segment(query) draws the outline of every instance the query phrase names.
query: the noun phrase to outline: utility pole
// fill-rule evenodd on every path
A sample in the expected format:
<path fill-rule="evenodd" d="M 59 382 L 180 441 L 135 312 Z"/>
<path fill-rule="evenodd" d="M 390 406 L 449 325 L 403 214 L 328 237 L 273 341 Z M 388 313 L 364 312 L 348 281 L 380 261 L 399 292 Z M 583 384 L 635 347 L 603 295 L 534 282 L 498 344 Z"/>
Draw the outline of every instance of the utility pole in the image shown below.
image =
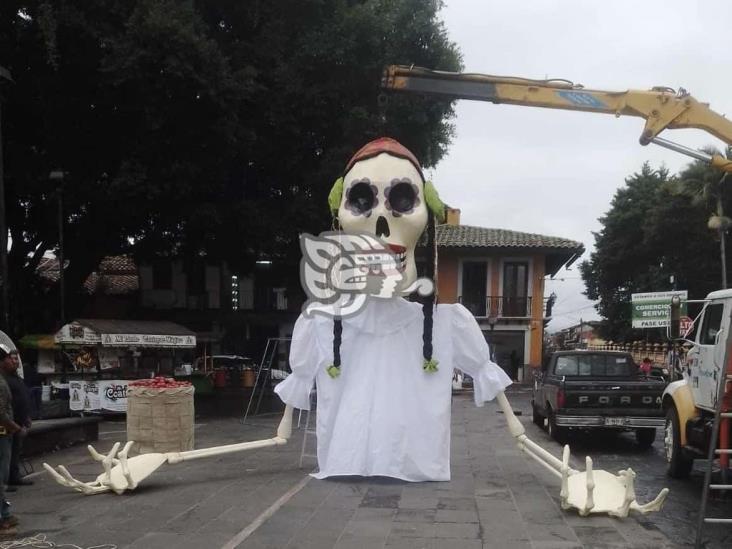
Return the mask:
<path fill-rule="evenodd" d="M 9 331 L 10 327 L 9 300 L 9 282 L 7 257 L 8 245 L 8 234 L 6 222 L 5 192 L 4 183 L 4 170 L 2 141 L 2 102 L 3 96 L 1 87 L 4 79 L 12 83 L 11 73 L 3 67 L 0 67 L 0 276 L 2 284 L 2 290 L 1 294 L 2 315 L 0 322 L 4 330 Z"/>
<path fill-rule="evenodd" d="M 725 172 L 720 181 L 716 199 L 717 205 L 717 214 L 721 220 L 719 229 L 720 245 L 721 272 L 722 274 L 722 289 L 727 289 L 726 255 L 725 244 L 725 238 L 727 226 L 726 225 L 723 210 L 722 194 L 727 173 Z"/>

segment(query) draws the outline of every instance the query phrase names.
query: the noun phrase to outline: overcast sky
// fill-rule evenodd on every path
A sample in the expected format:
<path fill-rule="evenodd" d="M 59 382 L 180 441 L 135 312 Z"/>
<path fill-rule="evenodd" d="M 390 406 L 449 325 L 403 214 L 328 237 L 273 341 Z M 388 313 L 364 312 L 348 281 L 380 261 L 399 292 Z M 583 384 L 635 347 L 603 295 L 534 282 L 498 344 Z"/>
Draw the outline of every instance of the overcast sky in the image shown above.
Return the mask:
<path fill-rule="evenodd" d="M 732 69 L 728 23 L 732 20 L 732 3 L 727 0 L 657 0 L 600 2 L 588 0 L 448 0 L 441 14 L 452 40 L 458 44 L 464 56 L 465 71 L 535 78 L 566 78 L 589 88 L 610 90 L 645 89 L 655 86 L 682 87 L 720 113 L 732 112 Z M 591 233 L 600 229 L 598 218 L 605 213 L 616 190 L 648 160 L 654 168 L 664 165 L 675 173 L 690 161 L 686 157 L 654 145 L 643 147 L 637 143 L 643 126 L 643 119 L 475 102 L 461 101 L 457 103 L 456 134 L 449 153 L 437 167 L 429 173 L 446 202 L 461 208 L 463 224 L 503 228 L 575 239 L 585 244 L 587 259 L 595 241 Z M 555 280 L 546 282 L 546 295 L 555 290 L 558 296 L 550 331 L 599 317 L 591 303 L 581 294 L 584 289 L 576 263 L 569 271 L 560 271 Z M 662 137 L 696 148 L 711 144 L 722 149 L 723 143 L 698 130 L 665 131 Z"/>

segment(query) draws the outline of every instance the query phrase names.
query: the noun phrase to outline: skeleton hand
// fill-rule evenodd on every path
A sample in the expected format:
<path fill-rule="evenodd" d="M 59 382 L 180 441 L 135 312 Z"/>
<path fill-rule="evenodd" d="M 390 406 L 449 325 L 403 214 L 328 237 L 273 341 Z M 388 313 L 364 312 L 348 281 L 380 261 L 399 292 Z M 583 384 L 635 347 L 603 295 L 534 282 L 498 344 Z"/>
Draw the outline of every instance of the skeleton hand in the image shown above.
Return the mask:
<path fill-rule="evenodd" d="M 635 501 L 634 480 L 636 476 L 632 469 L 622 470 L 616 475 L 603 470 L 594 470 L 591 457 L 586 457 L 586 472 L 580 472 L 569 467 L 570 449 L 568 445 L 564 445 L 563 460 L 559 460 L 527 437 L 523 426 L 515 416 L 505 394 L 501 392 L 497 397 L 498 403 L 507 419 L 509 430 L 516 439 L 518 448 L 524 452 L 561 479 L 561 488 L 560 495 L 562 509 L 576 508 L 583 517 L 591 513 L 605 513 L 618 517 L 626 517 L 631 509 L 644 514 L 661 509 L 669 490 L 665 487 L 655 499 L 642 506 Z"/>
<path fill-rule="evenodd" d="M 96 451 L 93 446 L 89 445 L 88 449 L 93 459 L 102 463 L 104 472 L 98 476 L 94 482 L 82 482 L 73 477 L 64 466 L 58 466 L 57 470 L 44 462 L 44 467 L 58 483 L 87 495 L 91 495 L 111 491 L 121 494 L 126 490 L 135 488 L 139 482 L 148 476 L 167 461 L 167 456 L 163 454 L 146 454 L 128 459 L 128 453 L 134 442 L 128 441 L 120 452 L 120 443 L 115 443 L 107 455 L 103 455 Z"/>
<path fill-rule="evenodd" d="M 635 499 L 634 482 L 636 475 L 632 469 L 622 470 L 616 475 L 603 470 L 594 471 L 592 459 L 587 455 L 586 460 L 586 470 L 583 474 L 569 468 L 570 447 L 564 445 L 561 473 L 561 489 L 560 496 L 562 509 L 578 508 L 580 515 L 585 516 L 591 513 L 606 513 L 612 516 L 621 517 L 626 517 L 631 509 L 644 514 L 661 509 L 669 490 L 665 487 L 655 499 L 648 503 L 643 505 L 638 504 Z"/>

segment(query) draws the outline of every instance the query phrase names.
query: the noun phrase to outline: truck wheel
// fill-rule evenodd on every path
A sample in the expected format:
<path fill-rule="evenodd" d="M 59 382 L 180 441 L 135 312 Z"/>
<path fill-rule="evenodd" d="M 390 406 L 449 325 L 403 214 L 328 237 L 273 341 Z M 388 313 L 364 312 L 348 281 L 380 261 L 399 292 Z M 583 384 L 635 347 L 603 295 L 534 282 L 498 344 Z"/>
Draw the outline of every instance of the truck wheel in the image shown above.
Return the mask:
<path fill-rule="evenodd" d="M 567 435 L 567 429 L 556 425 L 554 414 L 550 410 L 548 418 L 548 433 L 553 439 L 563 445 L 566 441 Z"/>
<path fill-rule="evenodd" d="M 672 478 L 685 478 L 689 476 L 693 465 L 693 460 L 685 456 L 682 451 L 680 435 L 680 423 L 677 411 L 673 405 L 667 410 L 664 434 L 664 445 L 667 464 L 667 475 Z"/>
<path fill-rule="evenodd" d="M 651 447 L 655 439 L 656 435 L 656 428 L 643 428 L 641 429 L 636 429 L 635 434 L 638 445 L 643 449 L 647 449 Z"/>
<path fill-rule="evenodd" d="M 532 401 L 532 419 L 533 423 L 543 429 L 544 427 L 544 418 L 543 416 L 539 414 L 536 404 Z"/>

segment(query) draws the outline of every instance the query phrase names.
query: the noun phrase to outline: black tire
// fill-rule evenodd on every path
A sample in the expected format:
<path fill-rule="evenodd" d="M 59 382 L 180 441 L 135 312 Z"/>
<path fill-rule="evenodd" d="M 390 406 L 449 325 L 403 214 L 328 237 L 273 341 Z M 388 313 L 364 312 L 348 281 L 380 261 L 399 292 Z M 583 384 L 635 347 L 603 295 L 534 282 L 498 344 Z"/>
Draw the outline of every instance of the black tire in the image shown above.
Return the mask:
<path fill-rule="evenodd" d="M 642 449 L 646 449 L 650 448 L 653 444 L 655 440 L 656 434 L 656 428 L 641 428 L 640 429 L 636 429 L 635 434 L 636 440 L 638 444 Z"/>
<path fill-rule="evenodd" d="M 680 438 L 680 423 L 677 411 L 673 405 L 667 410 L 666 417 L 666 425 L 664 431 L 664 445 L 667 464 L 667 475 L 672 478 L 687 478 L 691 471 L 693 464 L 693 460 L 684 455 L 681 445 Z"/>
<path fill-rule="evenodd" d="M 543 429 L 544 427 L 544 418 L 539 412 L 535 403 L 532 401 L 532 420 L 534 424 Z"/>
<path fill-rule="evenodd" d="M 567 437 L 567 428 L 557 426 L 553 412 L 549 410 L 548 421 L 548 435 L 556 441 L 561 444 L 565 444 Z"/>

